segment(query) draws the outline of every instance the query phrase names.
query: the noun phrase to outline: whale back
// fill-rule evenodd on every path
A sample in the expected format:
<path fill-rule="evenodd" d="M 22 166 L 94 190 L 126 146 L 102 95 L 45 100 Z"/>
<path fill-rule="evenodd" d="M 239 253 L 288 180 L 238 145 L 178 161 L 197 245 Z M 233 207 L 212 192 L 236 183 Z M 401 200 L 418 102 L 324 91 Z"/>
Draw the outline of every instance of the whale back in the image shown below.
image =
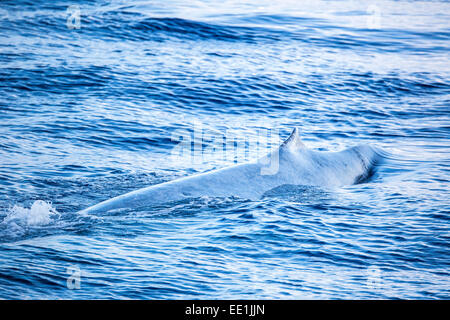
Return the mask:
<path fill-rule="evenodd" d="M 375 148 L 368 146 L 357 146 L 338 152 L 327 152 L 308 150 L 300 138 L 296 127 L 287 140 L 282 143 L 278 149 L 254 163 L 246 163 L 194 175 L 137 190 L 102 202 L 82 211 L 87 212 L 107 211 L 115 209 L 145 206 L 204 196 L 224 197 L 233 196 L 250 199 L 257 199 L 270 190 L 285 185 L 299 185 L 328 187 L 349 185 L 366 181 L 372 174 L 379 157 Z M 276 170 L 264 170 L 273 159 L 277 162 Z"/>
<path fill-rule="evenodd" d="M 380 158 L 379 154 L 375 148 L 367 145 L 360 145 L 343 150 L 339 152 L 328 152 L 309 150 L 301 140 L 298 129 L 295 127 L 291 134 L 280 146 L 278 151 L 279 161 L 279 178 L 285 180 L 304 185 L 337 186 L 348 185 L 365 182 L 372 176 L 375 168 Z"/>

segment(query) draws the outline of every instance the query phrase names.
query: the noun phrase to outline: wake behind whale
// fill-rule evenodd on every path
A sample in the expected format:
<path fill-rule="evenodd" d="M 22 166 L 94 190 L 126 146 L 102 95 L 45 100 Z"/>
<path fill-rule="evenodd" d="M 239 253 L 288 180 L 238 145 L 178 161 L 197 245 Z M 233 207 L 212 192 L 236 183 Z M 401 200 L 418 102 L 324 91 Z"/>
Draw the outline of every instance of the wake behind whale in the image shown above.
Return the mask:
<path fill-rule="evenodd" d="M 276 150 L 256 161 L 232 166 L 174 180 L 140 189 L 102 202 L 81 211 L 83 213 L 105 212 L 119 209 L 143 207 L 204 196 L 219 197 L 229 197 L 234 196 L 249 199 L 259 199 L 267 192 L 283 185 L 299 185 L 329 187 L 335 187 L 354 184 L 366 181 L 371 175 L 380 156 L 374 147 L 363 145 L 354 147 L 338 152 L 324 152 L 310 150 L 303 144 L 295 128 L 287 140 Z"/>

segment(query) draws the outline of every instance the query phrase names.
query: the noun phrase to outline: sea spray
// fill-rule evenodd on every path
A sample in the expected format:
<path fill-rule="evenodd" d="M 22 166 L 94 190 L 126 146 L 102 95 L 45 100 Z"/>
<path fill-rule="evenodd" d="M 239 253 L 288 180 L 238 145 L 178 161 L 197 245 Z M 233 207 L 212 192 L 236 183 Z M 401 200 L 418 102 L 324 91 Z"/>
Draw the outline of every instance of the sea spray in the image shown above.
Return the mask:
<path fill-rule="evenodd" d="M 2 224 L 8 224 L 13 223 L 18 225 L 27 226 L 43 225 L 48 224 L 52 221 L 52 217 L 60 215 L 52 205 L 52 203 L 41 200 L 36 200 L 29 209 L 16 205 L 9 209 L 6 216 L 2 222 Z"/>

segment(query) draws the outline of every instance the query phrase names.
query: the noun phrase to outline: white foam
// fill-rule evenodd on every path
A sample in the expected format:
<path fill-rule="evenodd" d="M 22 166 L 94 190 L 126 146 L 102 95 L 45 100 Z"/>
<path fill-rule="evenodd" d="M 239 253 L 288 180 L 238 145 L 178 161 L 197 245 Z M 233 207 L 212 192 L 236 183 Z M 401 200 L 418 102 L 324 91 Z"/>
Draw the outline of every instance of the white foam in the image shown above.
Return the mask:
<path fill-rule="evenodd" d="M 36 200 L 29 209 L 16 205 L 9 209 L 5 218 L 2 223 L 11 224 L 24 225 L 28 226 L 43 225 L 50 224 L 54 215 L 60 216 L 56 209 L 52 207 L 51 203 L 41 200 Z"/>

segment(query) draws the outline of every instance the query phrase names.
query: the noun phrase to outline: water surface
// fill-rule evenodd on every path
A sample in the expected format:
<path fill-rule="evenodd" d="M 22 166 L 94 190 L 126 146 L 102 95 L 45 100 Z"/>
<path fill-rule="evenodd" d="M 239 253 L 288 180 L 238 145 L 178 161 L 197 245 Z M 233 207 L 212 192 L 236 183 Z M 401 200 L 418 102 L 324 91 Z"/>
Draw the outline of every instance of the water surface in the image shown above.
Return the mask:
<path fill-rule="evenodd" d="M 76 8 L 68 1 L 1 1 L 0 15 L 0 299 L 205 299 L 238 299 L 281 298 L 285 299 L 404 298 L 435 299 L 450 298 L 449 202 L 450 4 L 444 1 L 347 1 L 250 1 L 245 5 L 232 1 L 81 1 Z M 253 152 L 222 157 L 220 137 L 253 143 L 265 129 L 286 138 L 295 125 L 300 129 L 304 144 L 313 149 L 335 151 L 360 144 L 370 144 L 384 150 L 384 161 L 370 181 L 337 189 L 306 187 L 288 188 L 260 200 L 204 198 L 142 210 L 130 210 L 102 215 L 78 215 L 79 210 L 131 190 L 255 158 Z M 170 157 L 184 134 L 194 139 L 199 127 L 205 137 L 202 158 Z M 68 289 L 67 280 L 73 270 L 81 270 L 80 289 Z M 80 9 L 80 23 L 67 17 Z"/>

